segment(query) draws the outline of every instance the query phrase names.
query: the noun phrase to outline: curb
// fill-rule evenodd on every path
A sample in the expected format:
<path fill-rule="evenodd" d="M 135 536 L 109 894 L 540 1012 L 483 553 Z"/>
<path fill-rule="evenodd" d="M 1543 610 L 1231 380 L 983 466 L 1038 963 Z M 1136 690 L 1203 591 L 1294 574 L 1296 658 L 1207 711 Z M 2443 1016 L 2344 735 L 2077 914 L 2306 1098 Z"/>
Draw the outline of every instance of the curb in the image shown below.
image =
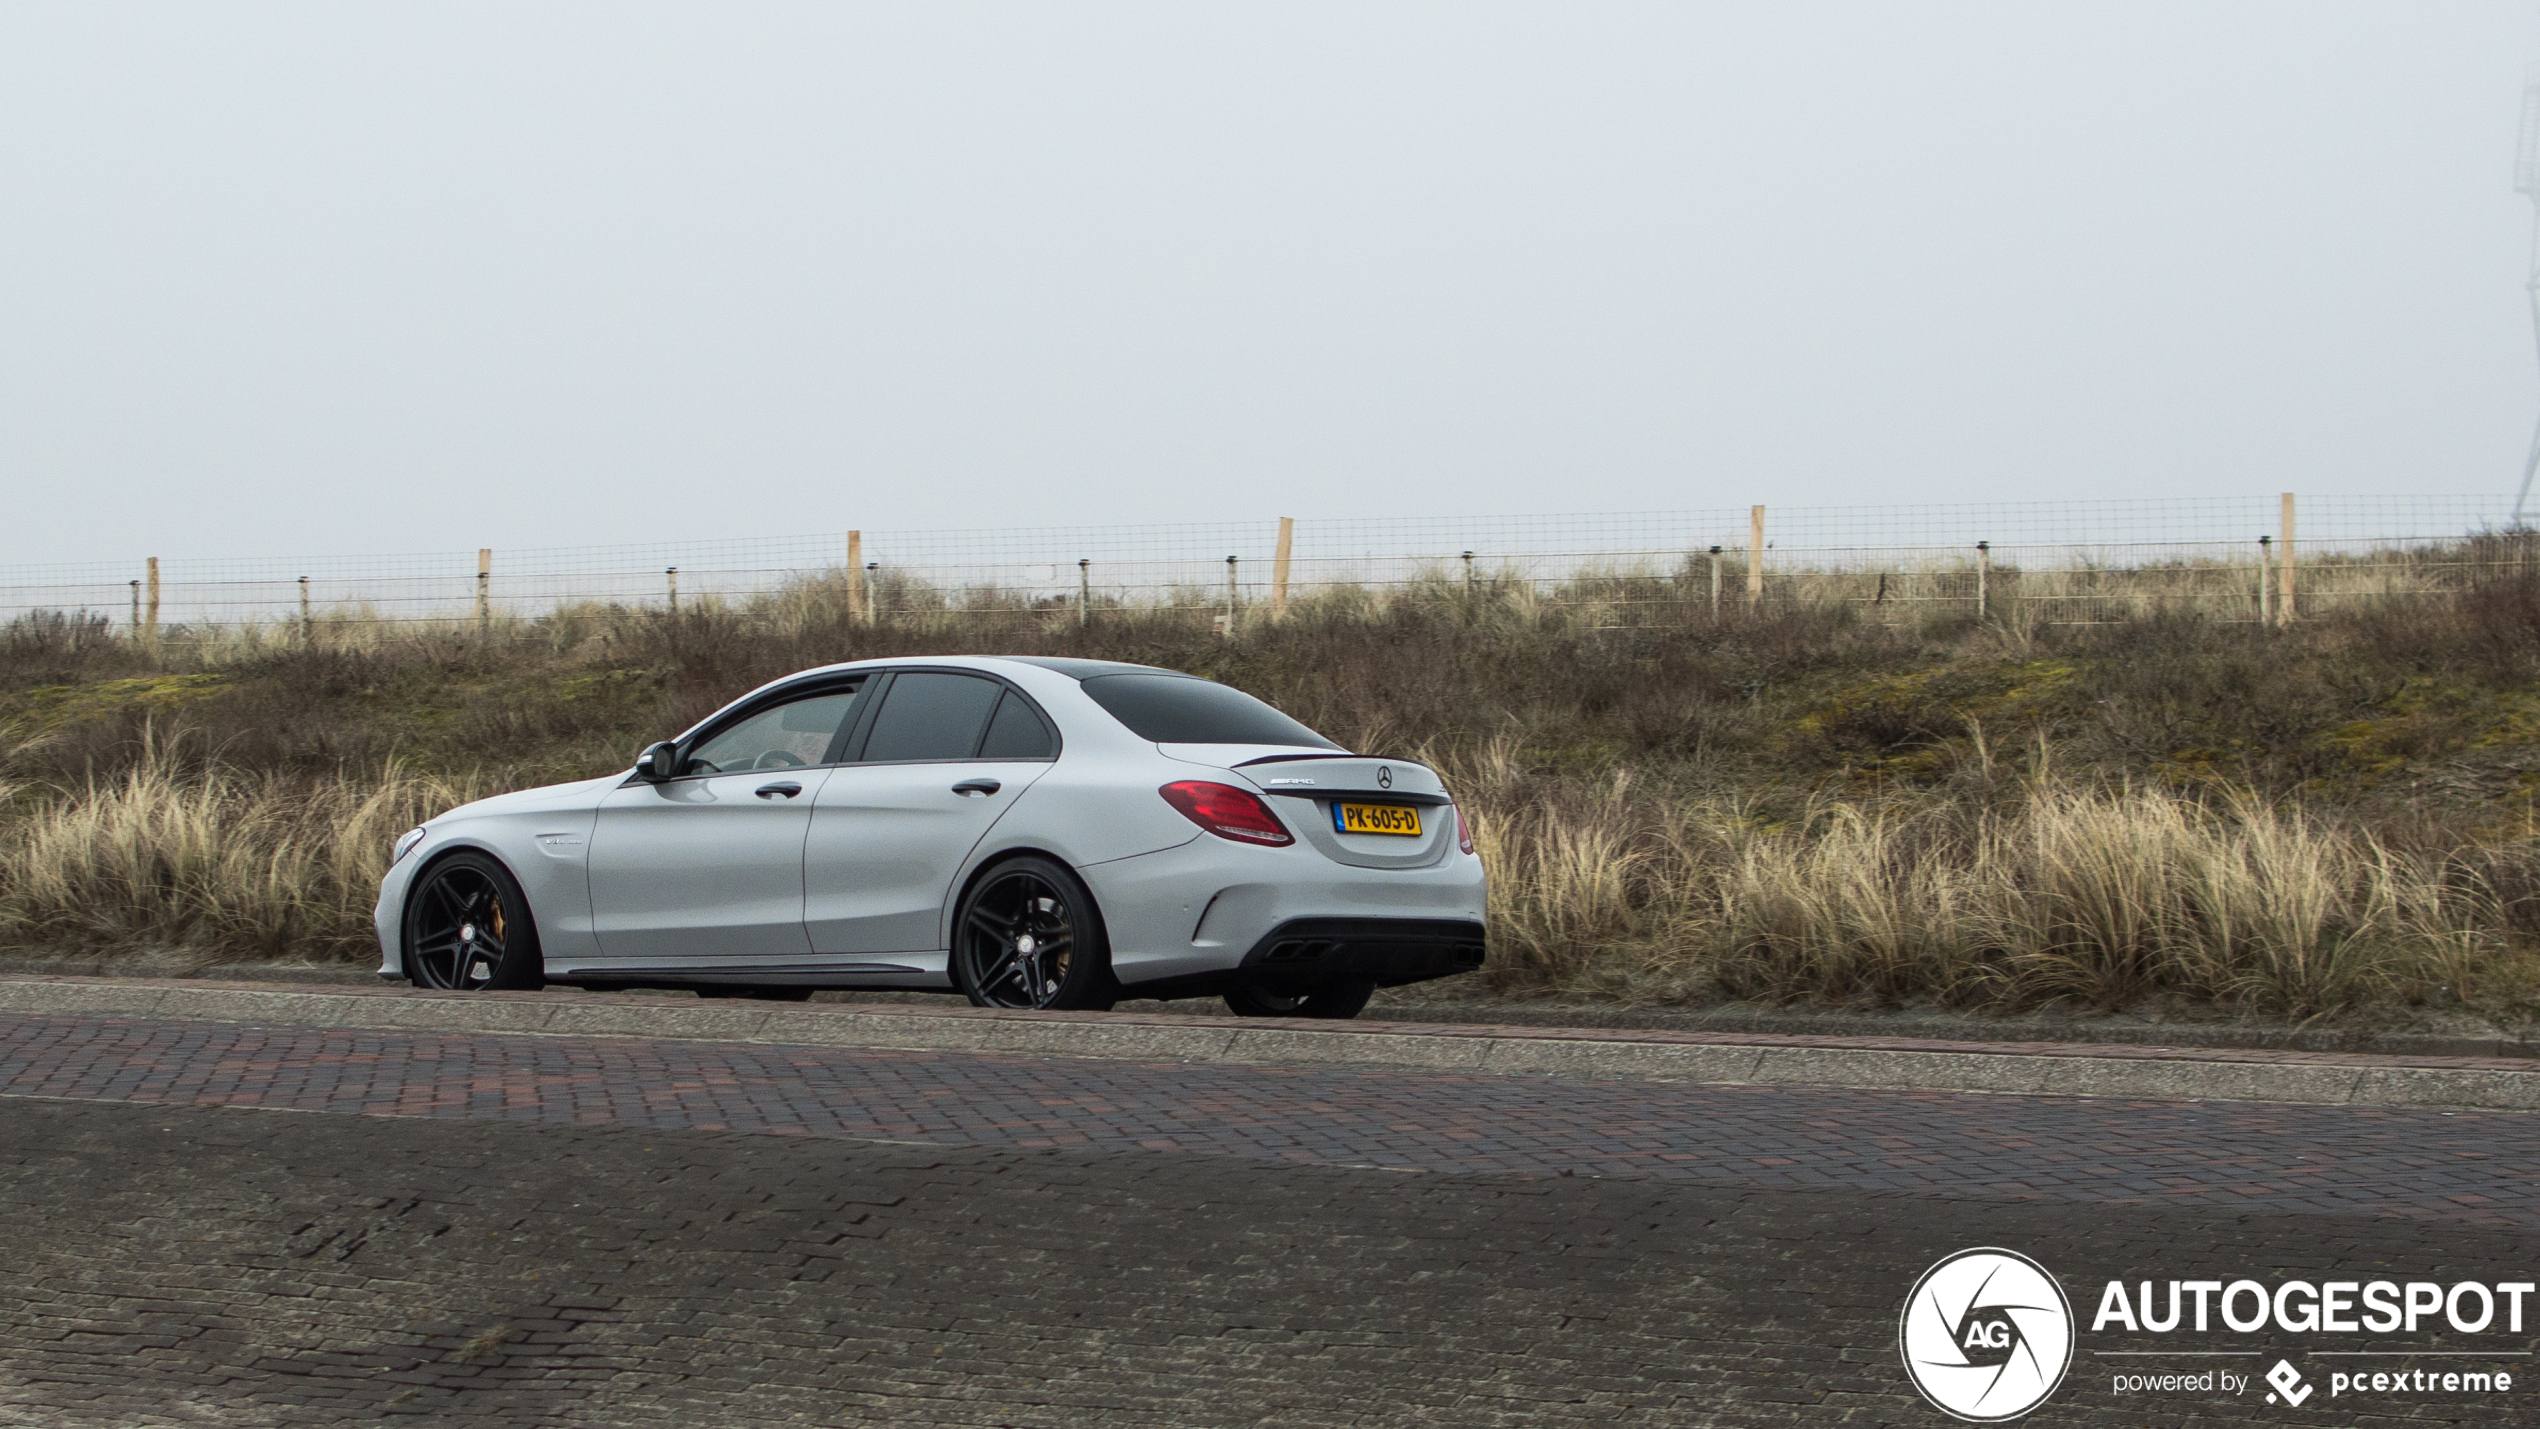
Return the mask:
<path fill-rule="evenodd" d="M 1657 1005 L 1578 1003 L 1521 998 L 1480 997 L 1396 1001 L 1381 996 L 1364 1015 L 1371 1021 L 1703 1033 L 1728 1032 L 1783 1036 L 2111 1045 L 2171 1048 L 2236 1048 L 2383 1055 L 2406 1059 L 2468 1057 L 2523 1059 L 2540 1066 L 2540 1028 L 2494 1028 L 2486 1033 L 2402 1031 L 2307 1027 L 2243 1021 L 2147 1021 L 2116 1017 L 2039 1015 L 2009 1018 L 1904 1010 L 1872 1013 L 1728 1003 L 1689 1009 Z M 377 987 L 378 976 L 368 964 L 232 963 L 199 967 L 158 964 L 132 958 L 32 956 L 0 949 L 0 975 L 21 974 L 60 980 L 159 980 L 173 983 Z M 847 999 L 862 1004 L 927 1004 L 947 1001 L 939 995 L 861 993 Z M 1227 1015 L 1204 1003 L 1197 1015 Z M 1178 1006 L 1172 1016 L 1194 1015 Z"/>
<path fill-rule="evenodd" d="M 1500 1025 L 1585 1027 L 1675 1032 L 1736 1032 L 1786 1036 L 1968 1040 L 2183 1048 L 2234 1048 L 2381 1055 L 2405 1059 L 2470 1057 L 2517 1059 L 2540 1068 L 2540 1040 L 2509 1034 L 2479 1035 L 2315 1029 L 2232 1023 L 2143 1023 L 2091 1018 L 2054 1022 L 1888 1013 L 1864 1014 L 1817 1010 L 1789 1011 L 1730 1006 L 1686 1010 L 1582 1004 L 1479 1001 L 1468 1004 L 1422 1003 L 1371 1006 L 1368 1014 L 1404 1022 L 1489 1022 Z M 136 975 L 103 966 L 95 969 L 44 969 L 57 974 Z"/>
<path fill-rule="evenodd" d="M 2540 1072 L 2529 1060 L 2037 1042 L 1998 1043 L 1744 1033 L 1196 1017 L 1141 1013 L 1026 1013 L 985 1009 L 680 1003 L 656 997 L 578 993 L 430 993 L 413 989 L 0 974 L 0 1014 L 81 1014 L 380 1030 L 746 1042 L 841 1048 L 1252 1065 L 1384 1067 L 1453 1074 L 1532 1075 L 1744 1085 L 2165 1100 L 2207 1100 L 2455 1110 L 2540 1110 Z"/>

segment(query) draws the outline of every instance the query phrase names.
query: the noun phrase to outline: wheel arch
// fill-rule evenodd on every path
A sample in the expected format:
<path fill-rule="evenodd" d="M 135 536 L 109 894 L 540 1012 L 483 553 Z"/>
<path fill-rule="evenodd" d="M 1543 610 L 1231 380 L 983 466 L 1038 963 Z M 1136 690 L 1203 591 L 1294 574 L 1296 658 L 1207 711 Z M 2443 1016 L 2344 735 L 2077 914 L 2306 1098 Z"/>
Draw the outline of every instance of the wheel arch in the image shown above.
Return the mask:
<path fill-rule="evenodd" d="M 945 905 L 941 930 L 945 948 L 950 951 L 961 908 L 978 885 L 1000 867 L 1024 858 L 1040 858 L 1065 869 L 1084 889 L 1089 907 L 1102 931 L 1106 963 L 1110 957 L 1109 922 L 1102 909 L 1099 896 L 1075 864 L 1055 851 L 1036 845 L 1022 844 L 997 849 L 981 858 L 957 883 Z"/>
<path fill-rule="evenodd" d="M 486 857 L 501 867 L 517 889 L 543 951 L 546 929 L 540 924 L 537 901 L 529 897 L 527 886 L 514 863 L 497 848 L 481 839 L 460 835 L 430 852 L 409 877 L 399 903 L 397 925 L 401 966 L 409 953 L 404 946 L 408 917 L 415 899 L 432 874 L 441 866 L 459 855 L 473 853 Z"/>

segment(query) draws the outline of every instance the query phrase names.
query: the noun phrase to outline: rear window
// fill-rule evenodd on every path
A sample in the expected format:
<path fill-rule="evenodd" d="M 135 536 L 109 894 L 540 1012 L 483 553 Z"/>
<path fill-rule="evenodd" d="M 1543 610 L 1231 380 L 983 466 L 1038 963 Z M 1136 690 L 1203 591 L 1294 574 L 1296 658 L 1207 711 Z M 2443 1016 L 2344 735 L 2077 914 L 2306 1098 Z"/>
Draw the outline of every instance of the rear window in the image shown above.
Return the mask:
<path fill-rule="evenodd" d="M 1230 687 L 1199 678 L 1174 675 L 1122 674 L 1086 679 L 1081 686 L 1094 701 L 1139 737 L 1161 743 L 1282 745 L 1335 750 L 1341 748 L 1261 700 Z"/>

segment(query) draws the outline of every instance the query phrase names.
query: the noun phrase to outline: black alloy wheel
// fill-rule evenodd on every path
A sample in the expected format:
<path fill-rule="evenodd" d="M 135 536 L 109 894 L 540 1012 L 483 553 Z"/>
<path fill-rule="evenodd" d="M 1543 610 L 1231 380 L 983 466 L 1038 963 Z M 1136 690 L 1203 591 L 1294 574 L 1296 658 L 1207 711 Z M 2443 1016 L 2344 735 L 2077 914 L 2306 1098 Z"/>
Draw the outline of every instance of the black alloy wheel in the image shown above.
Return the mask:
<path fill-rule="evenodd" d="M 1369 1003 L 1376 986 L 1372 979 L 1341 977 L 1295 993 L 1280 993 L 1253 987 L 1240 987 L 1224 993 L 1224 1001 L 1235 1015 L 1251 1017 L 1288 1017 L 1344 1020 L 1355 1017 Z"/>
<path fill-rule="evenodd" d="M 408 894 L 404 919 L 404 964 L 410 980 L 418 987 L 442 990 L 534 990 L 544 986 L 543 965 L 535 926 L 527 901 L 509 871 L 491 857 L 465 850 L 437 862 L 422 875 Z"/>
<path fill-rule="evenodd" d="M 1119 995 L 1110 973 L 1107 944 L 1091 895 L 1070 871 L 1051 861 L 1033 856 L 998 866 L 974 886 L 961 905 L 954 929 L 953 970 L 957 984 L 975 1006 L 1018 1009 L 1108 1010 Z"/>

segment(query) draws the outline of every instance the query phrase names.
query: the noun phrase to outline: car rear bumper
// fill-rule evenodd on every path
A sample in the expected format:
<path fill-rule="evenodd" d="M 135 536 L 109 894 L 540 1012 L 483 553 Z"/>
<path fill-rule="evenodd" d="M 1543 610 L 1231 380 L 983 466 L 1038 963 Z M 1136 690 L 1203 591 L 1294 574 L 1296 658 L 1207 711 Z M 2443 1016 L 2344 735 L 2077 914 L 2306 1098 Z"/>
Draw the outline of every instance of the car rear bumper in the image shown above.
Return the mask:
<path fill-rule="evenodd" d="M 1338 978 L 1368 978 L 1381 987 L 1398 986 L 1481 969 L 1486 953 L 1484 924 L 1461 919 L 1299 918 L 1280 924 L 1245 954 L 1240 967 L 1247 980 L 1267 987 L 1285 983 L 1304 988 Z"/>
<path fill-rule="evenodd" d="M 1485 961 L 1485 924 L 1471 918 L 1303 917 L 1281 922 L 1238 958 L 1226 957 L 1222 966 L 1124 984 L 1125 997 L 1174 999 L 1215 996 L 1244 987 L 1281 995 L 1295 995 L 1338 980 L 1365 978 L 1382 987 L 1399 986 L 1478 970 Z"/>
<path fill-rule="evenodd" d="M 1366 976 L 1394 986 L 1470 970 L 1481 947 L 1487 888 L 1480 859 L 1453 851 L 1433 866 L 1409 869 L 1374 869 L 1337 864 L 1309 847 L 1251 847 L 1204 835 L 1175 848 L 1079 868 L 1103 914 L 1115 974 L 1128 998 L 1203 996 L 1275 976 L 1290 983 L 1314 976 Z"/>

